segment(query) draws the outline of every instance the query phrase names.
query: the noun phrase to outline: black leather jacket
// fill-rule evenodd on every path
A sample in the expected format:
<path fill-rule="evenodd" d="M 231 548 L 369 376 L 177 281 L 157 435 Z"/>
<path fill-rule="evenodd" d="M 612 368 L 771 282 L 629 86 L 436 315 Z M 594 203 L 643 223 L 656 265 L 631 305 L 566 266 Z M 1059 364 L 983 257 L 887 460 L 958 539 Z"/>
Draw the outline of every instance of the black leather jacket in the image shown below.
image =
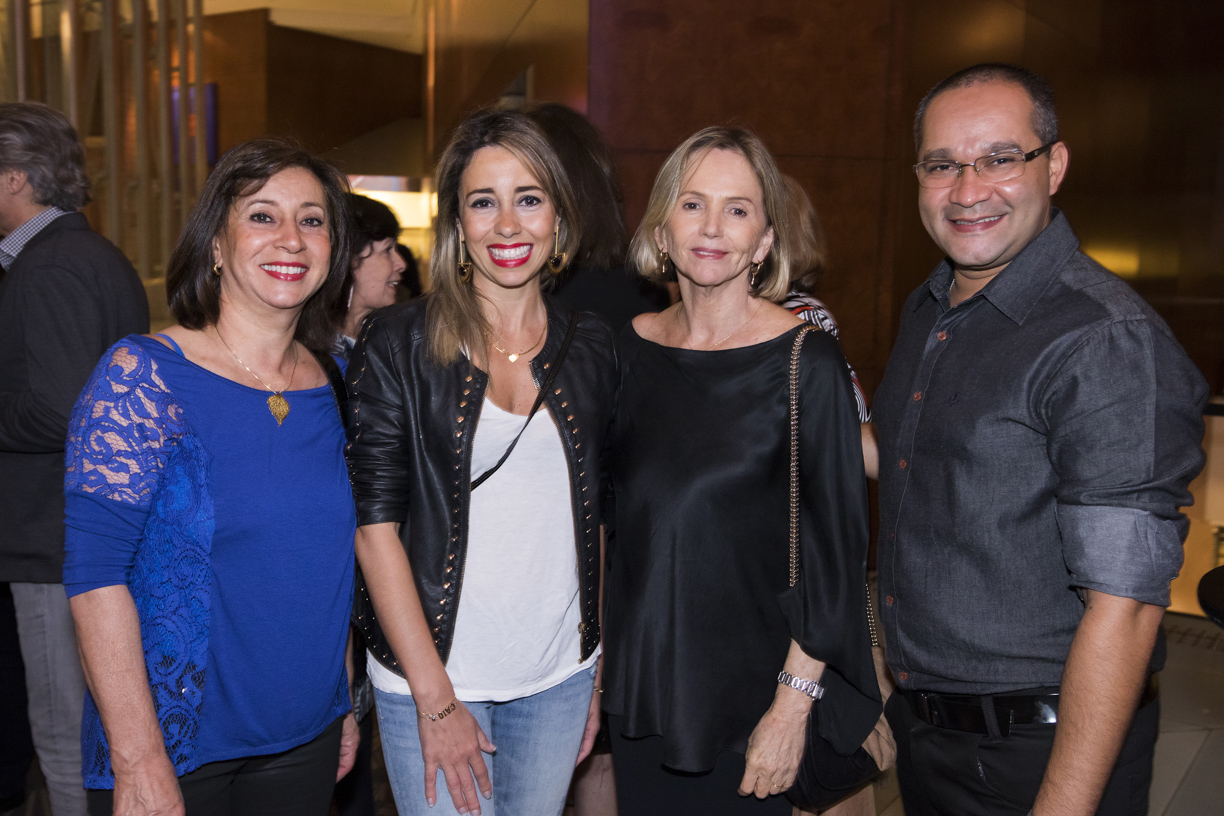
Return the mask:
<path fill-rule="evenodd" d="M 426 297 L 378 311 L 367 322 L 348 366 L 349 399 L 345 411 L 349 439 L 347 450 L 359 525 L 400 522 L 400 537 L 410 561 L 417 589 L 441 660 L 448 661 L 461 594 L 467 545 L 472 443 L 489 376 L 463 358 L 442 369 L 429 356 L 426 337 Z M 569 350 L 543 404 L 559 427 L 570 473 L 579 574 L 581 660 L 589 657 L 599 643 L 599 528 L 603 520 L 602 496 L 606 483 L 603 450 L 614 411 L 619 373 L 612 331 L 599 317 L 581 312 Z M 404 674 L 378 625 L 360 572 L 354 620 L 366 636 L 368 648 L 383 665 L 399 674 Z M 572 311 L 546 295 L 548 330 L 543 349 L 530 363 L 535 383 L 543 382 L 564 338 Z"/>

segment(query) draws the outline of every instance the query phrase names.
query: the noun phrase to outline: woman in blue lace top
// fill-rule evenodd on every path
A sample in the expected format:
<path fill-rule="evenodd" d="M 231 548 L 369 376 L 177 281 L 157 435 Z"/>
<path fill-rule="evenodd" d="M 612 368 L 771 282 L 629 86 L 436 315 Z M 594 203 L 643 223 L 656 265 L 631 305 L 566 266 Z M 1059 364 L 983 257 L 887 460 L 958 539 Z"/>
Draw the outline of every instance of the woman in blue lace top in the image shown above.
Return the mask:
<path fill-rule="evenodd" d="M 179 324 L 153 337 L 129 336 L 105 354 L 73 411 L 67 450 L 65 575 L 89 689 L 83 725 L 83 772 L 91 814 L 143 814 L 326 814 L 334 781 L 346 771 L 356 746 L 344 660 L 353 580 L 354 508 L 343 455 L 343 433 L 324 358 L 310 351 L 327 347 L 348 260 L 346 183 L 334 168 L 285 141 L 268 139 L 242 144 L 226 154 L 213 172 L 178 241 L 167 272 L 168 302 Z"/>

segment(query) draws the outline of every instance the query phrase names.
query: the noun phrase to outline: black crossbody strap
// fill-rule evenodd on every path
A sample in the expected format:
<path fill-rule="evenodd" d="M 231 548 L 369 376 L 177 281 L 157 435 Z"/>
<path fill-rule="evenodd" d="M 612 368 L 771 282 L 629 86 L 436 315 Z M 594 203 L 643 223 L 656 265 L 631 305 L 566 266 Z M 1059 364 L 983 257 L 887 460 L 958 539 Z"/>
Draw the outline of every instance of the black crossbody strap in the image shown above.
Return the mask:
<path fill-rule="evenodd" d="M 561 345 L 556 356 L 549 367 L 549 373 L 541 385 L 536 399 L 522 427 L 497 463 L 471 482 L 470 490 L 474 490 L 482 484 L 500 468 L 508 458 L 524 432 L 541 405 L 561 366 L 575 332 L 578 318 L 577 312 L 571 312 L 570 321 Z"/>

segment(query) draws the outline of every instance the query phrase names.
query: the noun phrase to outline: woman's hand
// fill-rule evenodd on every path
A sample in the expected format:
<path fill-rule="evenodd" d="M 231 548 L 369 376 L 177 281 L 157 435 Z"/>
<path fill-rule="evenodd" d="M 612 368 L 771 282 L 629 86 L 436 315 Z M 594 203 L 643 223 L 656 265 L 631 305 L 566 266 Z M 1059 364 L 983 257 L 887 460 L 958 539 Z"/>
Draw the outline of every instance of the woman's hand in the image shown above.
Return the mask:
<path fill-rule="evenodd" d="M 601 725 L 601 712 L 602 690 L 597 680 L 593 691 L 587 721 L 579 751 L 576 760 L 575 767 L 582 763 L 590 754 Z"/>
<path fill-rule="evenodd" d="M 113 816 L 185 816 L 185 809 L 175 770 L 163 750 L 159 756 L 153 754 L 148 761 L 134 766 L 126 772 L 116 769 L 113 796 Z"/>
<path fill-rule="evenodd" d="M 354 714 L 351 710 L 344 718 L 342 722 L 342 729 L 337 776 L 336 776 L 337 783 L 352 770 L 356 760 L 356 756 L 360 743 L 360 730 Z"/>
<path fill-rule="evenodd" d="M 793 784 L 805 750 L 808 715 L 813 701 L 806 694 L 784 686 L 780 686 L 774 702 L 753 731 L 748 741 L 745 774 L 739 786 L 739 794 L 746 796 L 751 794 L 760 799 L 785 791 Z"/>
<path fill-rule="evenodd" d="M 479 815 L 481 810 L 476 791 L 477 786 L 486 800 L 492 797 L 492 784 L 481 752 L 491 753 L 497 750 L 463 703 L 455 701 L 456 709 L 446 717 L 435 720 L 419 719 L 418 726 L 425 767 L 425 788 L 427 802 L 431 808 L 437 803 L 436 774 L 441 770 L 456 810 L 461 814 Z"/>

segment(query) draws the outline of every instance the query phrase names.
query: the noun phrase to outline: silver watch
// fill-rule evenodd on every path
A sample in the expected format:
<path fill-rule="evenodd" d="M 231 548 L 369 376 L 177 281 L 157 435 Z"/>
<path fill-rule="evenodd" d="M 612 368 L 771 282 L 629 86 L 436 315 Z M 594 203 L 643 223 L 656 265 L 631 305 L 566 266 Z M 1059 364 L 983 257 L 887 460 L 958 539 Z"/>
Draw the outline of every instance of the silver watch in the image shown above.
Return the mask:
<path fill-rule="evenodd" d="M 817 680 L 803 679 L 795 676 L 784 670 L 779 673 L 777 680 L 779 684 L 785 685 L 798 691 L 808 696 L 814 701 L 820 700 L 823 696 L 825 689 Z"/>

